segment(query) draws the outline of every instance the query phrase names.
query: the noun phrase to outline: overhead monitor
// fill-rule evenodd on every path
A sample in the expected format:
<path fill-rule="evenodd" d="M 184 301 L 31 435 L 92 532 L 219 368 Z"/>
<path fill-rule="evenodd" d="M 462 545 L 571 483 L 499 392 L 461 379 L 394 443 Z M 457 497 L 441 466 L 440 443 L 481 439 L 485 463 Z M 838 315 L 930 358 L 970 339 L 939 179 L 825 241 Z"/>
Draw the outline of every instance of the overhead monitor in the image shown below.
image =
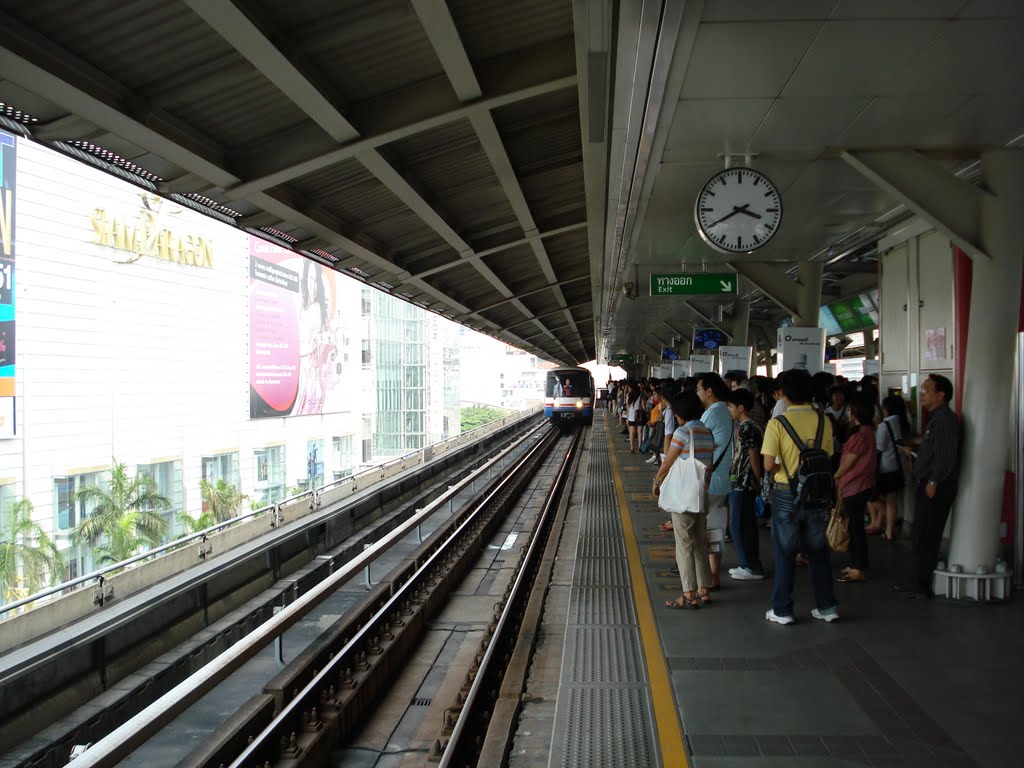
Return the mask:
<path fill-rule="evenodd" d="M 827 335 L 832 336 L 842 333 L 842 329 L 828 306 L 822 306 L 819 311 L 819 326 L 825 329 Z"/>
<path fill-rule="evenodd" d="M 730 342 L 726 334 L 718 328 L 697 326 L 694 330 L 694 334 L 693 349 L 714 350 Z"/>
<path fill-rule="evenodd" d="M 662 347 L 661 359 L 664 361 L 674 361 L 679 359 L 679 355 L 676 351 L 669 347 Z"/>

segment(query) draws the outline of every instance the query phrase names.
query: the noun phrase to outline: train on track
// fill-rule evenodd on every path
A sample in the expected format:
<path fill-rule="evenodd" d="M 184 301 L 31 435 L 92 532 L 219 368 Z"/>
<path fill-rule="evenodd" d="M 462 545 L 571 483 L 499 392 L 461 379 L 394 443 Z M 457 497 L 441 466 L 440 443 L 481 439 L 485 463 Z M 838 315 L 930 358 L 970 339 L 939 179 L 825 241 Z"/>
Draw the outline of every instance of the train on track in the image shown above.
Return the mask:
<path fill-rule="evenodd" d="M 593 423 L 595 400 L 595 390 L 593 377 L 586 368 L 559 368 L 548 371 L 545 386 L 544 417 L 554 425 L 564 428 L 579 424 L 588 426 Z"/>

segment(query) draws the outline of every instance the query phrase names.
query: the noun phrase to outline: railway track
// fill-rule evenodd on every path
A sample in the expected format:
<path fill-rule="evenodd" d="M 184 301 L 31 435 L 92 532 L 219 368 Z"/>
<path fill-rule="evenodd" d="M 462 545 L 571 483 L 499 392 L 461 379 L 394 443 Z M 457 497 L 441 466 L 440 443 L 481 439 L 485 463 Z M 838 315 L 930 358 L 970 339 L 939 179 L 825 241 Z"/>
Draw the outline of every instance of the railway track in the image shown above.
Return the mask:
<path fill-rule="evenodd" d="M 511 449 L 443 494 L 174 689 L 76 758 L 74 766 L 168 764 L 143 757 L 147 744 L 173 726 L 175 720 L 265 649 L 276 644 L 275 657 L 284 660 L 280 639 L 287 630 L 344 586 L 368 574 L 369 565 L 402 542 L 415 541 L 417 546 L 322 633 L 227 718 L 214 733 L 178 765 L 190 768 L 229 766 L 307 766 L 331 764 L 331 755 L 357 732 L 361 724 L 374 720 L 376 709 L 408 662 L 414 658 L 428 625 L 501 525 L 536 472 L 545 466 L 554 479 L 507 586 L 486 622 L 479 648 L 438 725 L 437 734 L 423 759 L 445 766 L 475 765 L 481 755 L 505 754 L 512 731 L 532 646 L 533 629 L 520 633 L 523 624 L 538 621 L 545 586 L 547 532 L 557 528 L 581 438 L 561 438 L 557 430 L 547 430 L 543 437 L 523 439 L 534 443 L 514 460 Z M 452 499 L 467 487 L 484 487 L 458 510 Z M 422 529 L 440 511 L 448 511 L 447 519 L 424 539 Z M 547 458 L 557 444 L 556 458 Z"/>

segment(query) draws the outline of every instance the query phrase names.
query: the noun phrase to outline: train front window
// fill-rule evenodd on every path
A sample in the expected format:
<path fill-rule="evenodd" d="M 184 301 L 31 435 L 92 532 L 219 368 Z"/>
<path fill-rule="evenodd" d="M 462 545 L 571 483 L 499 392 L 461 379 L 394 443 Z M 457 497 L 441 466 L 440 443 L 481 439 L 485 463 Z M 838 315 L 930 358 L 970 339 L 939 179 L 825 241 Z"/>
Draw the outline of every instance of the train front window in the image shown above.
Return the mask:
<path fill-rule="evenodd" d="M 553 372 L 548 377 L 546 395 L 550 397 L 591 397 L 591 385 L 589 375 L 578 373 Z"/>

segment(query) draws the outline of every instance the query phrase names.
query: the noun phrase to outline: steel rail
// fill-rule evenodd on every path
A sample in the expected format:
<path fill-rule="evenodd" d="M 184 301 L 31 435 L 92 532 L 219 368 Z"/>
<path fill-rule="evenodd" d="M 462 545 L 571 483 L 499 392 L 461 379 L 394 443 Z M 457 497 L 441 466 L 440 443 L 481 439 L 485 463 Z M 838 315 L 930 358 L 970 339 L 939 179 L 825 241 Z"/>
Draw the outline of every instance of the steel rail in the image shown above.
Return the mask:
<path fill-rule="evenodd" d="M 452 486 L 440 496 L 344 565 L 337 571 L 198 671 L 180 683 L 155 702 L 94 744 L 75 760 L 76 768 L 112 768 L 189 707 L 208 693 L 261 650 L 330 596 L 344 583 L 354 577 L 397 542 L 414 531 L 424 521 L 465 488 L 504 460 L 515 448 L 529 440 L 545 425 L 540 425 L 506 448 L 493 458 Z M 521 462 L 515 462 L 512 467 L 518 467 Z"/>
<path fill-rule="evenodd" d="M 320 715 L 327 715 L 334 724 L 338 722 L 337 712 L 352 704 L 355 693 L 370 676 L 380 675 L 388 651 L 409 645 L 408 635 L 402 636 L 409 628 L 402 616 L 412 616 L 412 605 L 422 606 L 430 600 L 429 588 L 436 586 L 435 578 L 442 569 L 448 571 L 440 586 L 445 587 L 471 547 L 462 547 L 463 559 L 455 564 L 450 554 L 468 534 L 480 534 L 486 525 L 495 520 L 502 504 L 523 486 L 532 473 L 520 471 L 538 462 L 558 437 L 558 431 L 553 429 L 508 469 L 505 474 L 465 516 L 416 570 L 310 681 L 288 701 L 270 723 L 252 739 L 241 754 L 230 763 L 230 768 L 240 768 L 244 765 L 264 766 L 274 760 L 288 760 L 291 766 L 312 759 L 331 745 L 336 730 L 324 728 Z M 353 657 L 362 667 L 361 680 L 353 677 Z"/>
<path fill-rule="evenodd" d="M 515 631 L 521 604 L 528 596 L 536 572 L 535 561 L 546 546 L 550 520 L 559 506 L 585 431 L 580 428 L 576 434 L 555 478 L 541 511 L 513 582 L 506 591 L 501 612 L 491 638 L 482 641 L 485 648 L 479 666 L 440 758 L 437 768 L 454 768 L 458 766 L 475 764 L 475 759 L 467 763 L 467 752 L 477 752 L 482 743 L 466 744 L 471 724 L 483 727 L 476 736 L 486 732 L 491 710 L 480 711 L 482 707 L 493 707 L 494 703 L 484 701 L 483 687 L 494 680 L 502 678 L 511 656 L 506 657 L 500 669 L 497 655 L 505 651 L 502 641 L 507 639 L 505 633 Z M 491 692 L 497 698 L 497 690 Z"/>

